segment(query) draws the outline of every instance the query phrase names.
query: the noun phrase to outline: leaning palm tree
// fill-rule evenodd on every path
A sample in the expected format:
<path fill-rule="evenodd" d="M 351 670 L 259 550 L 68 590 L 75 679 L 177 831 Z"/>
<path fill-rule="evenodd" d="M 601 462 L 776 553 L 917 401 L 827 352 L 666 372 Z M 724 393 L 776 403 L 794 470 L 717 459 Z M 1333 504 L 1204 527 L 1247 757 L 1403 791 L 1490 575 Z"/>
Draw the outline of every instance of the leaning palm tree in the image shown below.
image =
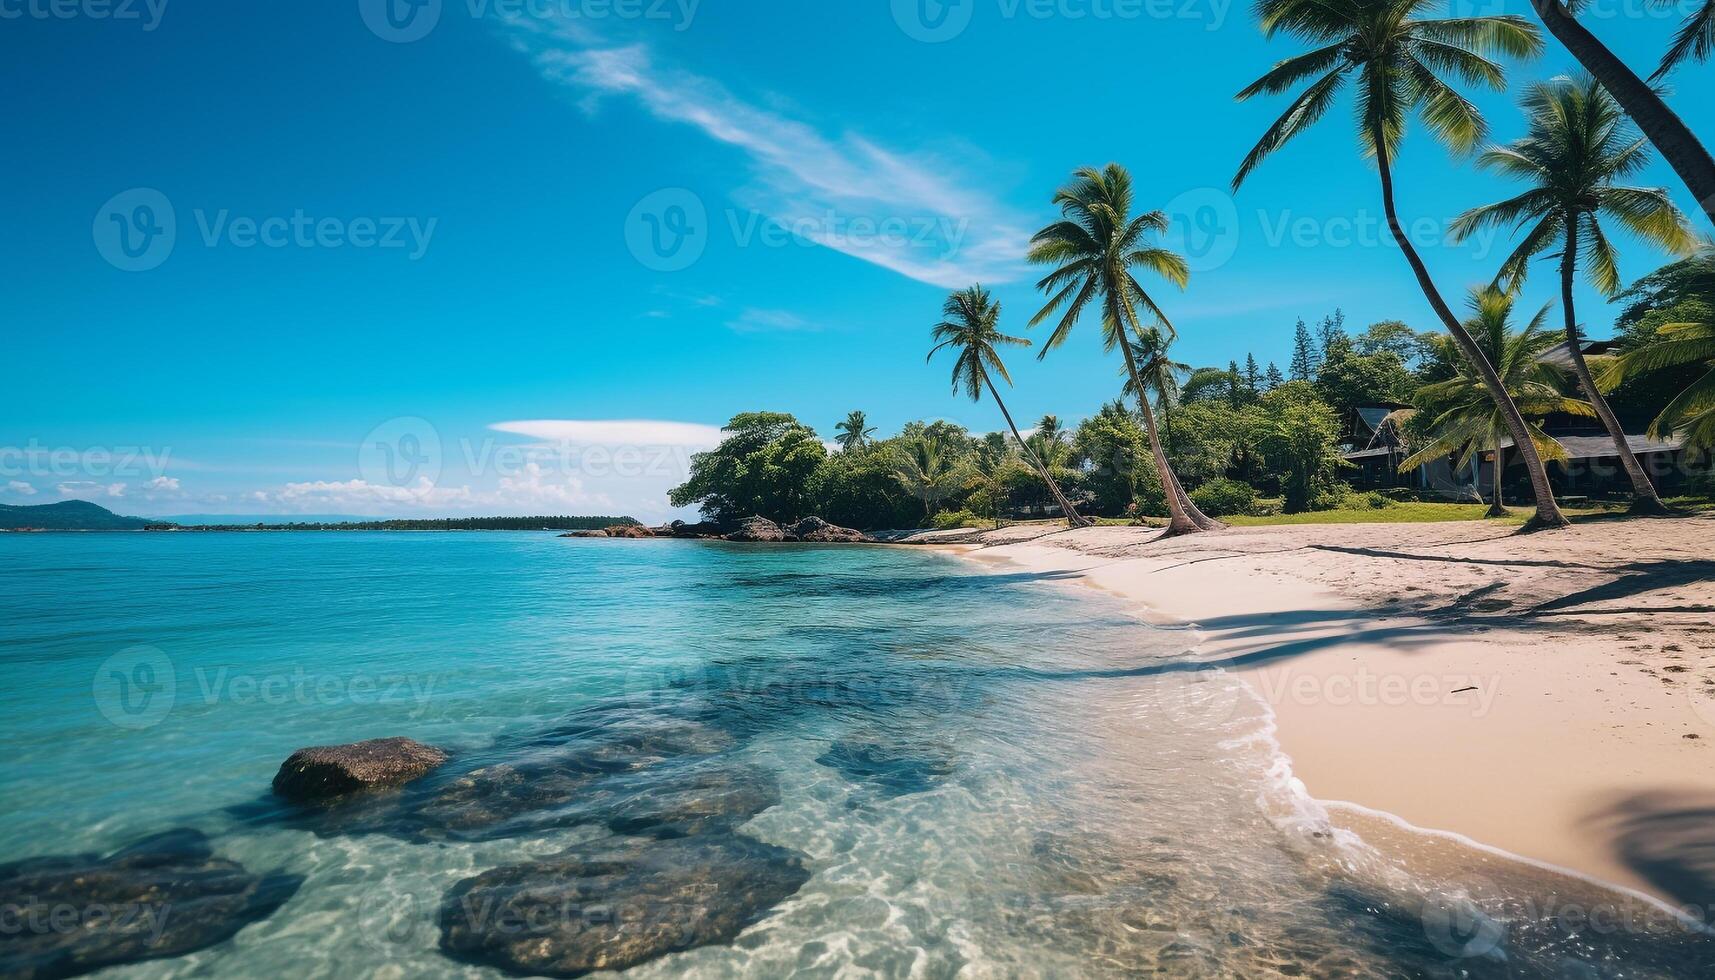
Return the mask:
<path fill-rule="evenodd" d="M 1688 60 L 1705 61 L 1715 52 L 1715 0 L 1705 0 L 1701 6 L 1686 17 L 1675 37 L 1672 45 L 1651 77 L 1651 81 L 1659 81 L 1681 64 Z M 1658 0 L 1663 5 L 1668 5 L 1672 0 Z"/>
<path fill-rule="evenodd" d="M 1123 383 L 1121 396 L 1130 395 L 1143 399 L 1152 397 L 1161 416 L 1164 442 L 1169 447 L 1173 446 L 1172 425 L 1172 411 L 1180 404 L 1183 394 L 1180 378 L 1193 373 L 1188 364 L 1174 361 L 1167 355 L 1171 341 L 1157 324 L 1145 329 L 1137 340 L 1131 341 L 1132 357 L 1138 369 L 1135 378 L 1122 368 Z M 1139 382 L 1143 385 L 1141 391 L 1136 387 Z"/>
<path fill-rule="evenodd" d="M 876 430 L 872 427 L 868 427 L 865 412 L 854 410 L 848 414 L 845 420 L 836 425 L 836 429 L 839 433 L 835 440 L 843 451 L 849 452 L 863 449 L 869 444 L 869 440 Z"/>
<path fill-rule="evenodd" d="M 991 372 L 1011 386 L 1012 381 L 996 348 L 1001 345 L 1028 347 L 1030 340 L 1003 334 L 998 326 L 1001 307 L 982 286 L 975 285 L 950 294 L 942 309 L 944 319 L 932 328 L 932 338 L 937 342 L 928 355 L 930 360 L 942 349 L 951 348 L 959 351 L 951 372 L 954 393 L 962 390 L 973 402 L 980 401 L 985 387 L 997 405 L 1026 457 L 1044 481 L 1071 526 L 1082 527 L 1090 523 L 1079 515 L 1061 491 L 1046 465 L 1021 434 L 993 383 Z"/>
<path fill-rule="evenodd" d="M 1142 334 L 1137 308 L 1142 306 L 1172 334 L 1171 322 L 1134 276 L 1133 268 L 1144 268 L 1183 288 L 1190 274 L 1183 256 L 1150 243 L 1147 236 L 1167 231 L 1167 215 L 1158 210 L 1131 217 L 1131 175 L 1116 163 L 1102 169 L 1082 168 L 1053 198 L 1063 217 L 1033 236 L 1028 257 L 1032 262 L 1056 267 L 1037 284 L 1050 298 L 1030 323 L 1034 327 L 1064 307 L 1064 311 L 1038 357 L 1062 345 L 1086 308 L 1094 301 L 1099 307 L 1106 350 L 1120 349 L 1137 392 L 1144 391 L 1132 353 L 1131 339 Z M 1140 397 L 1140 407 L 1169 512 L 1168 536 L 1225 527 L 1202 513 L 1183 490 L 1168 464 L 1147 398 Z"/>
<path fill-rule="evenodd" d="M 1483 227 L 1509 224 L 1526 230 L 1523 241 L 1504 263 L 1497 280 L 1516 290 L 1527 274 L 1530 259 L 1551 248 L 1557 248 L 1567 354 L 1580 387 L 1610 435 L 1635 492 L 1634 512 L 1667 512 L 1630 446 L 1623 428 L 1594 381 L 1583 353 L 1574 303 L 1574 285 L 1583 245 L 1589 246 L 1584 272 L 1594 288 L 1611 298 L 1622 289 L 1614 249 L 1600 222 L 1604 217 L 1613 219 L 1639 238 L 1677 254 L 1689 253 L 1696 239 L 1665 190 L 1623 186 L 1615 182 L 1639 172 L 1648 164 L 1647 143 L 1629 130 L 1618 104 L 1592 77 L 1559 78 L 1532 86 L 1522 101 L 1530 121 L 1527 136 L 1507 146 L 1490 149 L 1479 158 L 1479 165 L 1531 182 L 1531 188 L 1508 200 L 1470 210 L 1454 220 L 1451 229 L 1456 241 Z"/>
<path fill-rule="evenodd" d="M 1239 99 L 1288 90 L 1301 81 L 1314 79 L 1265 133 L 1243 161 L 1232 183 L 1235 190 L 1264 159 L 1321 118 L 1349 80 L 1356 85 L 1360 143 L 1375 156 L 1389 228 L 1430 304 L 1475 370 L 1498 408 L 1528 472 L 1536 498 L 1536 514 L 1526 529 L 1567 526 L 1523 417 L 1488 360 L 1441 295 L 1399 219 L 1395 203 L 1392 164 L 1411 114 L 1420 115 L 1430 131 L 1456 152 L 1468 152 L 1482 140 L 1487 128 L 1477 108 L 1441 78 L 1442 72 L 1503 89 L 1504 69 L 1484 53 L 1532 57 L 1542 49 L 1540 37 L 1527 21 L 1511 15 L 1427 20 L 1415 15 L 1439 0 L 1258 0 L 1264 34 L 1289 33 L 1319 45 L 1316 49 L 1283 61 L 1238 94 Z"/>
<path fill-rule="evenodd" d="M 1545 305 L 1521 331 L 1510 328 L 1516 296 L 1493 285 L 1473 290 L 1468 304 L 1472 314 L 1465 325 L 1519 408 L 1537 417 L 1558 413 L 1587 416 L 1595 414 L 1589 404 L 1563 395 L 1561 370 L 1544 357 L 1560 340 L 1544 326 L 1550 305 Z M 1417 394 L 1419 409 L 1431 414 L 1430 440 L 1399 464 L 1403 473 L 1435 459 L 1457 454 L 1461 469 L 1479 452 L 1494 453 L 1493 493 L 1489 516 L 1505 515 L 1501 486 L 1509 430 L 1482 377 L 1467 359 L 1460 363 L 1454 378 L 1424 386 Z M 1565 460 L 1565 450 L 1535 423 L 1527 423 L 1532 445 L 1540 457 Z"/>
<path fill-rule="evenodd" d="M 1606 45 L 1575 18 L 1585 0 L 1531 0 L 1545 27 L 1615 98 L 1688 187 L 1711 221 L 1715 223 L 1715 159 L 1680 117 L 1667 104 L 1663 97 L 1624 63 Z M 1690 17 L 1657 73 L 1657 77 L 1672 69 L 1690 53 L 1702 57 L 1709 49 L 1711 25 L 1710 5 L 1706 2 L 1700 13 Z"/>
<path fill-rule="evenodd" d="M 1604 385 L 1611 388 L 1629 379 L 1667 369 L 1697 365 L 1710 369 L 1671 401 L 1651 425 L 1648 434 L 1657 439 L 1682 438 L 1686 447 L 1715 450 L 1715 322 L 1707 323 L 1673 323 L 1660 328 L 1651 342 L 1616 359 L 1602 379 Z"/>

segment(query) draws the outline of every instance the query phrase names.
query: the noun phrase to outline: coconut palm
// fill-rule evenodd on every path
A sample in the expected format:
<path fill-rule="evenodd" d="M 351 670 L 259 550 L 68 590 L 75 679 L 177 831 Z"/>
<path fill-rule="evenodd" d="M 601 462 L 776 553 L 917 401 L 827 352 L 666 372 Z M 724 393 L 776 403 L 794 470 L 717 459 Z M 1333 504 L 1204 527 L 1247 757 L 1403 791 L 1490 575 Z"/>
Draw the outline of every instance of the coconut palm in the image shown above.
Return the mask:
<path fill-rule="evenodd" d="M 1675 323 L 1661 327 L 1651 342 L 1616 359 L 1602 379 L 1604 386 L 1610 388 L 1632 378 L 1667 369 L 1698 365 L 1710 369 L 1670 402 L 1650 427 L 1649 434 L 1655 438 L 1665 439 L 1680 435 L 1688 447 L 1715 450 L 1715 322 L 1709 323 Z M 1715 264 L 1715 252 L 1710 252 L 1710 261 Z"/>
<path fill-rule="evenodd" d="M 843 451 L 849 452 L 864 449 L 869 443 L 870 438 L 877 429 L 868 426 L 865 412 L 854 410 L 848 414 L 847 418 L 836 425 L 836 429 L 840 434 L 834 439 Z"/>
<path fill-rule="evenodd" d="M 1189 279 L 1189 268 L 1181 255 L 1150 243 L 1149 236 L 1167 231 L 1168 219 L 1161 210 L 1132 217 L 1131 177 L 1124 167 L 1110 163 L 1104 169 L 1083 168 L 1053 197 L 1063 219 L 1042 229 L 1032 239 L 1028 257 L 1032 262 L 1056 267 L 1037 284 L 1050 298 L 1030 323 L 1033 328 L 1061 309 L 1065 310 L 1039 354 L 1039 359 L 1065 342 L 1073 326 L 1092 301 L 1099 307 L 1106 351 L 1120 350 L 1136 391 L 1144 391 L 1132 353 L 1131 339 L 1142 334 L 1137 309 L 1141 305 L 1171 334 L 1171 321 L 1133 275 L 1133 268 L 1143 268 L 1182 288 Z M 1206 516 L 1190 501 L 1168 464 L 1147 398 L 1140 397 L 1140 407 L 1169 512 L 1169 536 L 1224 527 Z"/>
<path fill-rule="evenodd" d="M 1666 510 L 1629 445 L 1621 424 L 1598 389 L 1582 351 L 1573 293 L 1577 269 L 1586 244 L 1585 275 L 1595 288 L 1610 298 L 1622 289 L 1614 249 L 1600 221 L 1610 217 L 1642 240 L 1681 255 L 1690 250 L 1696 240 L 1665 190 L 1620 185 L 1615 182 L 1640 172 L 1648 163 L 1647 143 L 1630 130 L 1618 105 L 1592 77 L 1559 78 L 1532 86 L 1522 101 L 1530 122 L 1527 136 L 1509 145 L 1490 149 L 1479 158 L 1479 165 L 1531 182 L 1529 190 L 1507 200 L 1477 208 L 1456 218 L 1451 228 L 1456 241 L 1483 227 L 1509 224 L 1529 231 L 1503 265 L 1498 280 L 1515 290 L 1525 278 L 1531 258 L 1547 250 L 1558 249 L 1567 354 L 1580 387 L 1610 435 L 1634 490 L 1636 511 L 1662 514 Z"/>
<path fill-rule="evenodd" d="M 923 504 L 926 520 L 935 517 L 940 501 L 954 492 L 963 482 L 966 475 L 953 450 L 940 435 L 920 435 L 905 446 L 895 475 L 909 493 Z"/>
<path fill-rule="evenodd" d="M 1705 61 L 1715 52 L 1715 0 L 1706 0 L 1701 6 L 1686 17 L 1675 37 L 1674 42 L 1651 77 L 1651 81 L 1659 81 L 1686 60 Z M 1662 5 L 1666 5 L 1670 0 L 1662 0 Z"/>
<path fill-rule="evenodd" d="M 1021 434 L 993 383 L 991 372 L 1011 386 L 1012 381 L 996 348 L 1001 345 L 1028 347 L 1030 340 L 1003 334 L 998 327 L 1001 307 L 982 286 L 975 285 L 950 294 L 942 309 L 944 319 L 932 328 L 932 338 L 937 342 L 928 355 L 930 360 L 941 350 L 949 348 L 959 351 L 952 370 L 952 384 L 955 394 L 962 390 L 974 402 L 979 401 L 985 388 L 990 393 L 1027 458 L 1045 482 L 1069 523 L 1075 527 L 1087 526 L 1088 521 L 1080 517 L 1061 491 L 1047 467 Z"/>
<path fill-rule="evenodd" d="M 1376 159 L 1385 214 L 1392 234 L 1430 304 L 1495 401 L 1528 472 L 1536 498 L 1536 515 L 1526 528 L 1567 527 L 1523 417 L 1488 360 L 1441 295 L 1399 219 L 1395 203 L 1392 164 L 1411 114 L 1420 116 L 1430 132 L 1456 152 L 1468 152 L 1482 140 L 1487 128 L 1477 108 L 1442 78 L 1446 72 L 1499 89 L 1504 87 L 1504 68 L 1484 55 L 1535 56 L 1543 45 L 1531 24 L 1513 15 L 1427 20 L 1416 15 L 1440 0 L 1259 0 L 1257 7 L 1266 36 L 1287 32 L 1319 46 L 1313 50 L 1283 61 L 1239 93 L 1238 99 L 1283 92 L 1306 80 L 1312 80 L 1246 155 L 1232 183 L 1235 191 L 1263 160 L 1322 117 L 1349 81 L 1355 85 L 1360 142 Z"/>
<path fill-rule="evenodd" d="M 1667 104 L 1660 94 L 1628 67 L 1605 44 L 1575 19 L 1582 0 L 1531 0 L 1545 27 L 1604 88 L 1610 92 L 1688 187 L 1711 221 L 1715 223 L 1715 158 L 1677 114 Z M 1691 54 L 1700 58 L 1708 53 L 1711 39 L 1710 5 L 1706 2 L 1701 11 L 1689 18 L 1656 74 L 1660 77 Z"/>
<path fill-rule="evenodd" d="M 1560 340 L 1544 326 L 1550 308 L 1546 304 L 1522 330 L 1513 330 L 1510 324 L 1517 296 L 1492 285 L 1473 290 L 1469 300 L 1471 316 L 1464 324 L 1520 409 L 1537 417 L 1558 413 L 1588 416 L 1595 414 L 1587 403 L 1563 395 L 1561 370 L 1544 357 Z M 1431 414 L 1430 441 L 1417 449 L 1399 465 L 1403 473 L 1434 459 L 1456 454 L 1461 468 L 1480 452 L 1494 453 L 1494 475 L 1490 517 L 1506 514 L 1500 490 L 1509 428 L 1487 390 L 1485 381 L 1467 359 L 1460 362 L 1454 378 L 1424 386 L 1415 398 L 1421 410 Z M 1565 450 L 1535 423 L 1527 423 L 1531 441 L 1539 457 L 1565 460 Z"/>

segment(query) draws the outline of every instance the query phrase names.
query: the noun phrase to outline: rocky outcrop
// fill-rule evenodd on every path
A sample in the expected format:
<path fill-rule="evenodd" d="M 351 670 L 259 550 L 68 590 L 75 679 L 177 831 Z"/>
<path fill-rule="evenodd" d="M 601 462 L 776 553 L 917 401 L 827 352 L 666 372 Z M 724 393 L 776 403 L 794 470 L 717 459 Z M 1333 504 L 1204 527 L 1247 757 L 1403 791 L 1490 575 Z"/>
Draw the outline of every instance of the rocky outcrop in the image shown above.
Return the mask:
<path fill-rule="evenodd" d="M 443 751 L 407 738 L 384 738 L 343 745 L 313 747 L 298 750 L 289 757 L 275 776 L 272 786 L 277 795 L 298 802 L 326 800 L 361 791 L 404 784 L 420 777 L 445 763 L 448 757 Z"/>
<path fill-rule="evenodd" d="M 723 536 L 723 530 L 719 525 L 712 522 L 702 522 L 693 524 L 682 521 L 674 521 L 663 529 L 668 532 L 667 536 L 678 538 L 718 538 Z"/>
<path fill-rule="evenodd" d="M 809 877 L 799 854 L 734 833 L 663 841 L 619 838 L 590 842 L 536 862 L 497 868 L 457 883 L 446 895 L 439 913 L 442 951 L 458 959 L 521 974 L 573 977 L 599 970 L 624 970 L 674 952 L 728 942 L 802 887 Z"/>
<path fill-rule="evenodd" d="M 155 835 L 105 857 L 89 854 L 33 858 L 0 866 L 0 908 L 7 910 L 7 927 L 0 930 L 0 976 L 40 980 L 79 975 L 112 966 L 183 955 L 224 941 L 249 924 L 269 916 L 297 891 L 303 878 L 281 874 L 255 875 L 233 861 L 214 857 L 202 832 L 182 829 Z M 77 914 L 74 922 L 66 919 L 67 909 Z"/>
<path fill-rule="evenodd" d="M 789 526 L 784 529 L 788 540 L 807 542 L 850 543 L 861 543 L 875 540 L 859 531 L 834 525 L 818 517 L 811 516 L 803 519 Z"/>
<path fill-rule="evenodd" d="M 641 525 L 614 525 L 605 529 L 606 536 L 612 538 L 642 539 L 655 537 L 654 533 L 648 528 Z"/>
<path fill-rule="evenodd" d="M 559 537 L 564 538 L 608 538 L 609 534 L 604 530 L 586 530 L 582 531 L 575 531 L 561 534 Z"/>
<path fill-rule="evenodd" d="M 782 542 L 788 540 L 785 532 L 778 524 L 760 515 L 744 520 L 737 531 L 725 535 L 725 540 L 739 542 Z"/>

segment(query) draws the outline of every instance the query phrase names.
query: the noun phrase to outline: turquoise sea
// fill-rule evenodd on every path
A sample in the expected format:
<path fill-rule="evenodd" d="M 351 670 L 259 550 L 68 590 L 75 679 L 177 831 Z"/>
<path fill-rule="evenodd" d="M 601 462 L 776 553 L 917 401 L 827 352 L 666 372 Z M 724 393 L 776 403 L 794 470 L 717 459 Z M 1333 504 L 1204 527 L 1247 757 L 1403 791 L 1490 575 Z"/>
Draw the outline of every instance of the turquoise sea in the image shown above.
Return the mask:
<path fill-rule="evenodd" d="M 501 977 L 495 964 L 442 946 L 445 896 L 467 878 L 577 849 L 623 847 L 641 858 L 619 892 L 585 898 L 623 921 L 637 896 L 708 869 L 707 886 L 687 891 L 699 922 L 736 914 L 736 935 L 648 959 L 628 972 L 636 977 L 863 976 L 899 977 L 1238 976 L 1701 976 L 1715 963 L 1709 938 L 1664 916 L 1622 929 L 1571 928 L 1521 875 L 1493 873 L 1482 885 L 1435 874 L 1333 826 L 1292 777 L 1265 710 L 1224 673 L 1184 669 L 1185 633 L 1146 627 L 1115 602 L 1072 584 L 915 549 L 566 540 L 544 533 L 0 534 L 0 711 L 6 734 L 0 769 L 0 862 L 114 849 L 176 827 L 202 831 L 219 857 L 303 879 L 285 902 L 223 942 L 183 955 L 108 968 L 112 977 Z M 447 749 L 453 760 L 418 790 L 341 812 L 301 814 L 269 797 L 272 775 L 295 748 L 403 735 Z M 731 863 L 758 851 L 795 863 L 785 894 L 735 910 L 749 866 Z"/>

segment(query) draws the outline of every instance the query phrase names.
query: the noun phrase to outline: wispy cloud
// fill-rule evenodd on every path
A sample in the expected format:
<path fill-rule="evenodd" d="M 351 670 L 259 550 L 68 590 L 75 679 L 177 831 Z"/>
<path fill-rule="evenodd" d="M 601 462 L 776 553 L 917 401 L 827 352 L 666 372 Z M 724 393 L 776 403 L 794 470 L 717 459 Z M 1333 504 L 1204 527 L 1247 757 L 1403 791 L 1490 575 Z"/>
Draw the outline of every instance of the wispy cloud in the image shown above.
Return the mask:
<path fill-rule="evenodd" d="M 721 432 L 717 426 L 689 422 L 646 420 L 525 420 L 495 423 L 489 427 L 496 431 L 525 436 L 546 443 L 574 446 L 655 446 L 712 447 L 721 441 Z"/>
<path fill-rule="evenodd" d="M 544 76 L 582 95 L 582 104 L 591 112 L 604 96 L 628 96 L 658 120 L 692 126 L 713 140 L 738 148 L 748 157 L 755 176 L 751 185 L 732 189 L 734 201 L 763 214 L 800 237 L 923 282 L 952 289 L 976 281 L 1003 282 L 1018 278 L 1028 237 L 1023 219 L 992 196 L 974 187 L 974 175 L 959 175 L 950 160 L 895 151 L 856 133 L 827 134 L 812 125 L 737 97 L 716 79 L 658 64 L 647 45 L 606 46 L 585 27 L 510 19 L 515 46 L 530 56 Z"/>
<path fill-rule="evenodd" d="M 822 327 L 809 322 L 790 312 L 782 310 L 747 308 L 740 313 L 738 317 L 726 323 L 728 328 L 740 333 L 788 332 L 819 332 Z"/>

